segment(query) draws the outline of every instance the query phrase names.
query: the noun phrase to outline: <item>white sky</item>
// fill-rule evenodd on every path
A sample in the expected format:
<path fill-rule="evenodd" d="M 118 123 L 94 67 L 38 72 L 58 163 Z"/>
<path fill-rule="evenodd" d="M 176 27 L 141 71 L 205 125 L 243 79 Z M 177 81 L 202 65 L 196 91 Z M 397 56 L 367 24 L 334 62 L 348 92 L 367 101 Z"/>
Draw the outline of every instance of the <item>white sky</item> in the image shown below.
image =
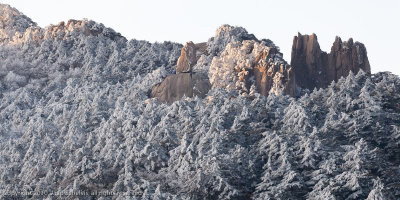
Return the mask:
<path fill-rule="evenodd" d="M 88 18 L 112 28 L 129 39 L 139 39 L 151 41 L 163 41 L 167 40 L 182 43 L 187 41 L 202 42 L 213 36 L 217 27 L 223 24 L 237 25 L 246 28 L 249 33 L 253 33 L 258 38 L 268 38 L 281 48 L 285 59 L 290 63 L 290 54 L 293 37 L 299 32 L 303 34 L 316 33 L 322 50 L 329 52 L 336 35 L 340 36 L 344 42 L 350 37 L 365 44 L 367 49 L 372 72 L 387 71 L 400 75 L 400 64 L 396 62 L 400 52 L 400 0 L 384 0 L 380 1 L 364 0 L 295 0 L 291 1 L 275 0 L 248 0 L 244 1 L 232 0 L 118 0 L 109 1 L 97 0 L 70 0 L 66 1 L 46 0 L 0 0 L 0 2 L 8 4 L 22 12 L 43 27 L 70 19 L 79 19 Z"/>

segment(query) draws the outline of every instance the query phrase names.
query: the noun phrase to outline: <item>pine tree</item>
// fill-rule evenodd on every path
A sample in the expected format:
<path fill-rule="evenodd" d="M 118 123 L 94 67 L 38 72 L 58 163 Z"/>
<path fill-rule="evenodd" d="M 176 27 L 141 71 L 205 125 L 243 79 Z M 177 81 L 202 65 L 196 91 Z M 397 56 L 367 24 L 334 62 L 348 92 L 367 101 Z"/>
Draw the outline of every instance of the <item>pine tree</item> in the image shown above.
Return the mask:
<path fill-rule="evenodd" d="M 383 200 L 387 199 L 384 195 L 382 190 L 384 189 L 384 186 L 380 179 L 379 178 L 375 180 L 374 179 L 374 184 L 373 188 L 370 192 L 366 200 Z"/>

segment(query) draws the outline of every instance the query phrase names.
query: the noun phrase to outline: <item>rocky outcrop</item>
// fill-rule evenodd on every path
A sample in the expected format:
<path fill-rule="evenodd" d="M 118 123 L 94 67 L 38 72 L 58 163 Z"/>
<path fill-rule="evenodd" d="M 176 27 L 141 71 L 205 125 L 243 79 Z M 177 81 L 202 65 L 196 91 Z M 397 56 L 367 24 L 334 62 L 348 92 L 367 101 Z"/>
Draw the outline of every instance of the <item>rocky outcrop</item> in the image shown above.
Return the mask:
<path fill-rule="evenodd" d="M 260 52 L 255 58 L 254 62 L 254 70 L 253 70 L 255 85 L 258 92 L 262 95 L 267 96 L 271 92 L 277 94 L 281 92 L 288 95 L 293 96 L 295 95 L 295 77 L 294 73 L 292 69 L 282 58 L 282 54 L 279 53 L 276 48 L 269 48 L 269 50 Z"/>
<path fill-rule="evenodd" d="M 265 39 L 259 40 L 252 34 L 248 34 L 245 28 L 226 25 L 224 25 L 217 29 L 215 36 L 206 43 L 199 43 L 187 42 L 182 49 L 176 67 L 177 75 L 173 74 L 166 77 L 163 82 L 153 87 L 149 96 L 157 98 L 162 102 L 171 103 L 182 98 L 184 95 L 188 97 L 196 96 L 203 97 L 206 95 L 211 87 L 221 87 L 238 90 L 240 94 L 245 96 L 254 94 L 255 91 L 267 97 L 270 92 L 277 94 L 281 93 L 295 96 L 295 79 L 293 70 L 283 59 L 278 47 L 275 46 L 272 41 Z"/>
<path fill-rule="evenodd" d="M 246 95 L 250 94 L 250 89 L 254 84 L 256 91 L 267 97 L 270 92 L 288 94 L 293 96 L 295 93 L 294 74 L 290 66 L 283 60 L 282 55 L 275 47 L 269 47 L 264 43 L 251 40 L 246 40 L 242 42 L 233 42 L 228 44 L 226 48 L 219 57 L 214 58 L 211 64 L 209 72 L 210 81 L 213 87 L 220 87 L 238 90 L 242 95 Z"/>
<path fill-rule="evenodd" d="M 194 44 L 194 43 L 190 41 L 185 44 L 185 45 L 182 49 L 181 54 L 178 60 L 176 68 L 176 72 L 179 73 L 191 72 L 193 67 L 197 62 L 201 55 L 208 55 L 206 47 L 207 49 L 206 43 L 202 43 Z"/>
<path fill-rule="evenodd" d="M 161 83 L 156 85 L 152 88 L 150 96 L 155 97 L 161 101 L 170 104 L 176 101 L 181 99 L 184 95 L 188 97 L 199 96 L 197 97 L 204 98 L 211 87 L 210 82 L 209 84 L 208 78 L 200 74 L 184 73 L 174 74 L 167 77 Z"/>
<path fill-rule="evenodd" d="M 171 103 L 180 99 L 185 95 L 189 97 L 195 96 L 204 97 L 210 88 L 220 87 L 239 91 L 241 95 L 247 96 L 257 92 L 264 96 L 268 96 L 271 93 L 279 94 L 280 93 L 296 97 L 298 87 L 310 89 L 327 87 L 332 81 L 336 81 L 343 76 L 347 76 L 350 72 L 357 73 L 360 69 L 370 74 L 370 67 L 366 50 L 364 45 L 351 39 L 344 43 L 337 37 L 329 54 L 321 50 L 316 34 L 295 36 L 293 41 L 291 65 L 287 64 L 279 50 L 270 40 L 259 40 L 243 28 L 223 25 L 217 31 L 215 36 L 206 43 L 195 44 L 191 42 L 186 43 L 182 50 L 176 66 L 177 74 L 170 75 L 161 83 L 153 87 L 150 97 L 155 97 L 164 102 Z"/>
<path fill-rule="evenodd" d="M 103 25 L 90 20 L 68 20 L 68 22 L 61 22 L 56 25 L 51 25 L 44 28 L 40 27 L 28 17 L 24 15 L 14 8 L 13 8 L 8 5 L 0 4 L 0 44 L 11 44 L 28 43 L 32 42 L 39 43 L 48 39 L 70 40 L 70 39 L 81 35 L 88 36 L 103 36 L 122 43 L 126 43 L 127 41 L 121 34 L 116 32 L 112 29 L 108 28 Z"/>
<path fill-rule="evenodd" d="M 309 35 L 301 35 L 299 32 L 298 36 L 295 36 L 293 42 L 291 58 L 291 66 L 293 66 L 296 79 L 296 84 L 303 88 L 308 88 L 312 89 L 319 86 L 326 85 L 326 75 L 325 70 L 327 63 L 327 54 L 321 50 L 315 34 Z"/>
<path fill-rule="evenodd" d="M 180 100 L 184 96 L 190 97 L 197 96 L 203 98 L 207 94 L 211 87 L 209 80 L 206 74 L 193 72 L 193 67 L 197 62 L 200 57 L 208 54 L 207 49 L 206 43 L 201 43 L 195 44 L 190 41 L 185 44 L 181 51 L 181 54 L 177 62 L 176 70 L 177 74 L 172 74 L 166 77 L 161 83 L 156 85 L 152 88 L 150 92 L 150 96 L 158 99 L 163 102 L 170 104 L 175 101 Z"/>
<path fill-rule="evenodd" d="M 200 48 L 207 52 L 207 53 L 200 56 L 197 62 L 193 67 L 193 72 L 208 74 L 209 68 L 214 57 L 219 57 L 229 43 L 237 42 L 241 42 L 245 40 L 250 40 L 260 42 L 253 34 L 249 34 L 244 28 L 236 26 L 231 26 L 226 24 L 219 27 L 216 31 L 214 36 L 209 39 L 207 43 L 199 43 L 203 46 Z M 275 47 L 272 41 L 267 39 L 263 39 L 262 42 L 271 47 Z"/>
<path fill-rule="evenodd" d="M 341 77 L 346 77 L 351 70 L 353 73 L 357 73 L 361 68 L 364 72 L 371 73 L 370 65 L 368 60 L 366 48 L 365 48 L 364 44 L 357 42 L 354 43 L 352 37 L 346 42 L 342 42 L 341 37 L 336 37 L 335 41 L 328 56 L 328 67 L 327 78 L 329 83 L 333 80 L 337 80 Z"/>
<path fill-rule="evenodd" d="M 215 36 L 209 39 L 207 44 L 209 44 L 207 48 L 211 55 L 215 56 L 219 56 L 222 51 L 224 51 L 225 48 L 229 43 L 234 42 L 241 42 L 245 40 L 251 40 L 258 41 L 258 40 L 253 34 L 249 34 L 244 28 L 236 26 L 231 26 L 226 24 L 221 26 L 216 30 Z"/>
<path fill-rule="evenodd" d="M 310 89 L 327 87 L 332 81 L 337 81 L 340 77 L 348 75 L 351 70 L 355 74 L 361 69 L 370 74 L 370 67 L 365 46 L 361 43 L 357 42 L 355 44 L 351 38 L 346 42 L 342 42 L 340 38 L 337 36 L 329 54 L 325 52 L 321 51 L 316 34 L 308 35 L 301 35 L 299 32 L 298 36 L 295 36 L 293 42 L 291 60 L 291 66 L 293 67 L 296 78 L 296 84 L 301 87 Z"/>

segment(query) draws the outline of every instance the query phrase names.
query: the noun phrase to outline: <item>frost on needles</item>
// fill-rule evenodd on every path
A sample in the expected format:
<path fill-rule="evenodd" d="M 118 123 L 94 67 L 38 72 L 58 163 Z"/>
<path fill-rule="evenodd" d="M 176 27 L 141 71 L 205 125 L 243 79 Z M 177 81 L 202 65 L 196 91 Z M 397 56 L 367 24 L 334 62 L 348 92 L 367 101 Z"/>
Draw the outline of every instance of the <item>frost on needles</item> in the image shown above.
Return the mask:
<path fill-rule="evenodd" d="M 196 97 L 185 97 L 168 105 L 148 96 L 149 89 L 169 75 L 179 56 L 182 45 L 171 42 L 157 43 L 126 39 L 111 29 L 89 20 L 75 20 L 44 28 L 39 27 L 28 18 L 7 5 L 1 5 L 0 82 L 0 195 L 2 199 L 18 198 L 27 199 L 74 198 L 74 193 L 84 192 L 88 194 L 104 192 L 115 196 L 96 197 L 104 199 L 359 199 L 399 199 L 400 165 L 400 80 L 398 76 L 385 72 L 370 75 L 361 70 L 356 74 L 351 73 L 326 87 L 311 91 L 303 90 L 300 97 L 296 98 L 274 92 L 265 97 L 254 90 L 246 96 L 240 95 L 238 91 L 214 86 L 204 99 Z M 219 56 L 228 43 L 254 39 L 238 27 L 235 32 L 223 33 L 230 38 L 209 39 L 210 58 L 203 57 L 202 63 L 210 65 L 212 56 Z M 32 191 L 33 195 L 22 196 L 22 191 Z M 68 195 L 66 196 L 49 196 L 50 192 Z M 91 196 L 78 196 L 82 199 L 91 199 Z M 15 196 L 11 195 L 13 191 L 21 192 Z"/>

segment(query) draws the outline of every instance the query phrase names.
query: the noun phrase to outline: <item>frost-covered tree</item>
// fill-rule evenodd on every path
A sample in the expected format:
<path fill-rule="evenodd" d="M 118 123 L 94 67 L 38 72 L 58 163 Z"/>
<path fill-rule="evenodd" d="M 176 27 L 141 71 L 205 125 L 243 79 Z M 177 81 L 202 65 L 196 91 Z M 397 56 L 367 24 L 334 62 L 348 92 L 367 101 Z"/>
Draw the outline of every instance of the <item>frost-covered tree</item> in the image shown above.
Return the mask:
<path fill-rule="evenodd" d="M 250 95 L 244 96 L 237 91 L 224 88 L 212 88 L 205 98 L 184 98 L 169 105 L 148 97 L 148 91 L 167 76 L 177 61 L 182 45 L 170 42 L 156 43 L 126 39 L 111 29 L 90 20 L 73 20 L 44 28 L 38 27 L 34 22 L 11 7 L 1 5 L 0 50 L 0 191 L 12 191 L 95 192 L 108 191 L 115 192 L 114 196 L 98 196 L 99 199 L 367 199 L 399 199 L 400 165 L 400 113 L 400 77 L 387 72 L 369 75 L 361 71 L 333 82 L 328 87 L 308 91 L 299 89 L 301 96 L 294 98 L 280 94 L 270 94 L 267 98 L 258 94 L 250 86 Z M 265 47 L 276 47 L 270 40 L 258 40 L 243 28 L 223 25 L 206 44 L 210 54 L 201 56 L 194 69 L 209 71 L 213 58 L 219 60 L 226 47 L 248 40 L 257 41 Z M 29 196 L 0 194 L 1 199 L 75 199 L 75 195 L 59 196 Z M 82 199 L 93 199 L 89 196 L 78 196 Z"/>
<path fill-rule="evenodd" d="M 367 200 L 382 200 L 387 199 L 383 193 L 382 192 L 382 191 L 384 187 L 380 179 L 379 178 L 376 180 L 374 180 L 374 187 L 370 192 L 367 198 Z"/>

